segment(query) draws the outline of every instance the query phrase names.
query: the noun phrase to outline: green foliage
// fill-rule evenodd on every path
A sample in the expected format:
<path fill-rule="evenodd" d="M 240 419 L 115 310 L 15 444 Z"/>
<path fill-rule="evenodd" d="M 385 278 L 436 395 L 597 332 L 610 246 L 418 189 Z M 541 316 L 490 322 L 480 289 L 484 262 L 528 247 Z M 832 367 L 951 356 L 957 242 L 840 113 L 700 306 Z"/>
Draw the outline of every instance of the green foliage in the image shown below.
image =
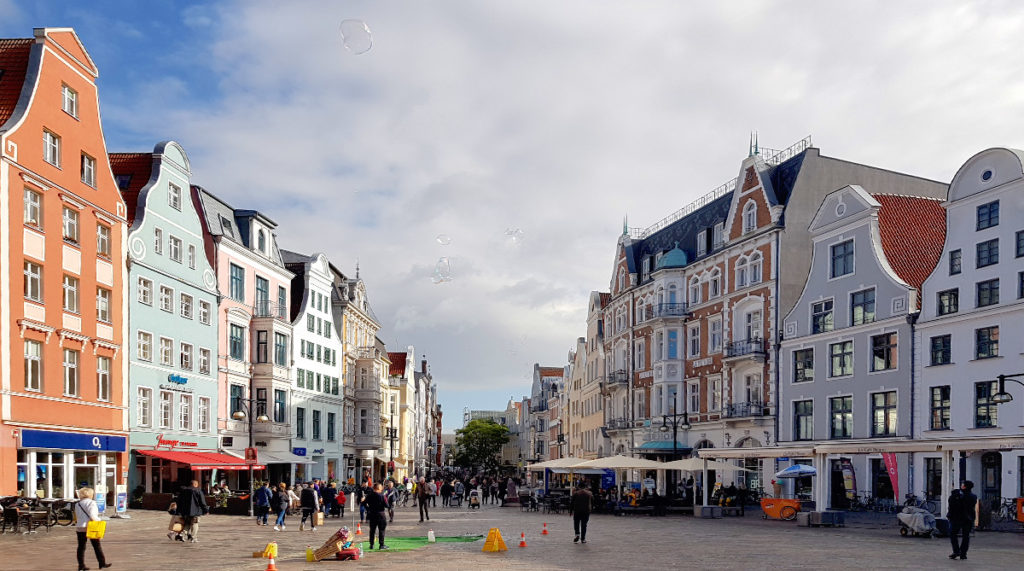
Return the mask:
<path fill-rule="evenodd" d="M 456 430 L 456 445 L 457 449 L 455 460 L 457 465 L 469 467 L 479 467 L 485 470 L 495 470 L 499 465 L 499 457 L 502 446 L 510 441 L 508 428 L 490 419 L 476 419 L 471 421 L 463 428 Z"/>

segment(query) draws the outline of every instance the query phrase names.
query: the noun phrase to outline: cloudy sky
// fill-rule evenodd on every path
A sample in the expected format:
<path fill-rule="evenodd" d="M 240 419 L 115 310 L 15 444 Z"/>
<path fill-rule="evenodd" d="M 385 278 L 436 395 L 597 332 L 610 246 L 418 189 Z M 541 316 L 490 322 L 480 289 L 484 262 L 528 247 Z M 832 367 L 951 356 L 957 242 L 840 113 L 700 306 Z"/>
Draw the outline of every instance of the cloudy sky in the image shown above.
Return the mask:
<path fill-rule="evenodd" d="M 354 274 L 357 261 L 390 351 L 411 345 L 430 362 L 449 429 L 460 425 L 462 408 L 499 408 L 528 391 L 532 365 L 563 366 L 576 337 L 584 334 L 588 293 L 608 288 L 616 240 L 626 215 L 631 226 L 648 226 L 736 175 L 754 129 L 765 147 L 784 148 L 810 134 L 823 154 L 947 181 L 973 153 L 992 146 L 1024 146 L 1020 120 L 1024 90 L 1019 38 L 1024 28 L 1024 3 L 1007 1 L 753 2 L 478 0 L 173 2 L 0 0 L 0 37 L 30 37 L 33 26 L 74 26 L 99 67 L 104 126 L 110 151 L 150 151 L 158 140 L 176 139 L 191 156 L 194 180 L 240 208 L 258 208 L 279 223 L 279 245 L 303 252 L 323 251 L 343 270 Z M 344 19 L 365 22 L 373 42 L 368 52 L 364 37 L 339 33 Z"/>

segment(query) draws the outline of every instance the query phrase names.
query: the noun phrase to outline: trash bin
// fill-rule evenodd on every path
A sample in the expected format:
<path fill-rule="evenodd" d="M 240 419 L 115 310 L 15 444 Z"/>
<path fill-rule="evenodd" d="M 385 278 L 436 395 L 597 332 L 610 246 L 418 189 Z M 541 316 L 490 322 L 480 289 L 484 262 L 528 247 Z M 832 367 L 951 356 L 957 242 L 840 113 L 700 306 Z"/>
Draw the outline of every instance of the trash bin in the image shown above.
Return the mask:
<path fill-rule="evenodd" d="M 1024 498 L 1016 498 L 1016 518 L 1018 522 L 1024 523 Z"/>

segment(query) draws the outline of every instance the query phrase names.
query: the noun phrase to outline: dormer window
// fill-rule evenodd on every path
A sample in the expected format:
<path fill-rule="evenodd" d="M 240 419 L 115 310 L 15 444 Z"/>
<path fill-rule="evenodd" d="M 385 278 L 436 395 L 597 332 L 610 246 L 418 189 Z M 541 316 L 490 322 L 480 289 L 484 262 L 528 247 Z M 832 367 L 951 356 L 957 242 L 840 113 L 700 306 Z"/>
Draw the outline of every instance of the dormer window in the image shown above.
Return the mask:
<path fill-rule="evenodd" d="M 708 230 L 704 229 L 697 233 L 697 244 L 696 253 L 698 257 L 705 255 L 707 252 L 707 238 Z"/>
<path fill-rule="evenodd" d="M 757 224 L 756 207 L 755 203 L 751 200 L 746 203 L 743 210 L 743 233 L 747 233 L 751 232 L 755 229 Z"/>
<path fill-rule="evenodd" d="M 649 276 L 651 264 L 651 258 L 652 257 L 648 256 L 643 259 L 642 266 L 642 271 L 643 279 L 646 280 Z"/>
<path fill-rule="evenodd" d="M 231 221 L 227 218 L 221 215 L 220 220 L 223 234 L 234 238 L 233 227 Z"/>
<path fill-rule="evenodd" d="M 266 251 L 266 233 L 261 229 L 258 233 L 257 244 L 259 251 L 265 253 Z"/>
<path fill-rule="evenodd" d="M 115 180 L 117 185 L 120 190 L 125 190 L 129 187 L 131 180 L 131 175 L 123 174 L 119 174 L 115 176 Z"/>
<path fill-rule="evenodd" d="M 713 250 L 717 249 L 723 246 L 724 242 L 724 223 L 720 222 L 715 224 L 713 228 L 712 247 Z"/>

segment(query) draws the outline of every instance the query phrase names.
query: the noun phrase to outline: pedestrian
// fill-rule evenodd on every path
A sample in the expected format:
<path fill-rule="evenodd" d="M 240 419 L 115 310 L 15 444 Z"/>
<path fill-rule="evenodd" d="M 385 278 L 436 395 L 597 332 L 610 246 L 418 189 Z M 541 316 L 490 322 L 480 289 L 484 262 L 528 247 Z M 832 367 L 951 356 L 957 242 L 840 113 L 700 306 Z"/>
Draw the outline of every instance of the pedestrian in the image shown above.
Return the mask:
<path fill-rule="evenodd" d="M 454 489 L 452 485 L 446 480 L 441 486 L 440 491 L 442 499 L 442 507 L 450 507 L 451 495 Z"/>
<path fill-rule="evenodd" d="M 427 521 L 429 521 L 429 514 L 427 502 L 429 501 L 429 494 L 427 485 L 424 477 L 420 476 L 416 491 L 417 504 L 419 505 L 420 521 L 422 524 L 425 516 Z"/>
<path fill-rule="evenodd" d="M 575 543 L 579 541 L 585 544 L 586 542 L 587 527 L 592 508 L 593 495 L 587 488 L 580 488 L 574 492 L 571 498 L 570 508 L 573 515 L 573 523 L 575 536 L 573 541 Z"/>
<path fill-rule="evenodd" d="M 192 480 L 190 486 L 184 487 L 179 491 L 176 502 L 178 513 L 182 518 L 183 531 L 187 536 L 189 542 L 198 543 L 199 518 L 209 512 L 209 507 L 197 480 Z"/>
<path fill-rule="evenodd" d="M 959 490 L 954 490 L 949 498 L 947 516 L 950 528 L 949 533 L 953 552 L 949 555 L 949 559 L 957 559 L 966 560 L 970 541 L 970 534 L 977 522 L 978 499 L 976 495 L 972 493 L 973 482 L 968 479 L 962 482 Z M 962 539 L 958 544 L 958 535 L 962 535 Z"/>
<path fill-rule="evenodd" d="M 388 480 L 384 494 L 388 504 L 387 510 L 389 522 L 393 522 L 394 514 L 394 507 L 398 498 L 398 490 L 395 486 L 395 482 L 392 480 Z"/>
<path fill-rule="evenodd" d="M 299 508 L 300 502 L 300 498 L 298 494 L 301 490 L 301 486 L 299 484 L 295 484 L 292 488 L 288 489 L 289 507 L 292 513 Z"/>
<path fill-rule="evenodd" d="M 372 551 L 374 545 L 375 533 L 378 540 L 378 550 L 385 550 L 389 548 L 384 542 L 385 532 L 387 525 L 387 511 L 389 504 L 387 499 L 383 493 L 383 486 L 378 482 L 364 497 L 363 502 L 366 507 L 370 530 L 369 537 L 369 547 Z"/>
<path fill-rule="evenodd" d="M 488 479 L 484 478 L 481 483 L 482 500 L 485 505 L 489 502 L 490 494 L 490 485 Z"/>
<path fill-rule="evenodd" d="M 465 487 L 461 480 L 457 479 L 454 486 L 454 494 L 457 499 L 458 506 L 462 506 L 463 501 L 465 493 Z"/>
<path fill-rule="evenodd" d="M 88 523 L 92 521 L 101 521 L 98 508 L 94 500 L 95 490 L 86 486 L 78 491 L 79 500 L 75 506 L 77 521 L 76 531 L 77 535 L 77 557 L 79 570 L 87 570 L 84 560 L 85 555 Z M 91 543 L 100 568 L 107 568 L 112 566 L 106 561 L 99 539 L 92 538 L 88 540 Z"/>
<path fill-rule="evenodd" d="M 366 510 L 365 499 L 367 495 L 373 491 L 370 481 L 368 480 L 359 488 L 357 499 L 359 503 L 360 517 L 360 522 L 364 522 L 366 515 Z"/>
<path fill-rule="evenodd" d="M 342 517 L 346 503 L 347 498 L 345 493 L 343 489 L 339 488 L 337 491 L 335 506 L 335 510 L 332 515 L 336 518 Z"/>
<path fill-rule="evenodd" d="M 431 507 L 436 507 L 436 499 L 438 492 L 438 487 L 434 479 L 432 478 L 427 482 L 427 487 L 429 495 L 429 499 L 431 503 Z"/>
<path fill-rule="evenodd" d="M 256 512 L 256 524 L 265 526 L 268 525 L 268 516 L 270 508 L 270 503 L 272 492 L 269 486 L 268 482 L 263 482 L 261 486 L 257 488 L 254 494 L 254 501 Z"/>
<path fill-rule="evenodd" d="M 499 489 L 498 487 L 498 483 L 496 479 L 493 479 L 490 484 L 490 491 L 491 503 L 493 504 L 498 502 L 498 493 Z"/>
<path fill-rule="evenodd" d="M 325 515 L 333 514 L 336 506 L 337 490 L 333 482 L 328 485 L 321 487 L 320 492 L 323 505 L 323 511 Z"/>
<path fill-rule="evenodd" d="M 290 491 L 286 483 L 281 482 L 271 498 L 270 504 L 277 512 L 277 516 L 274 528 L 275 531 L 285 531 L 285 517 L 291 504 L 289 496 Z"/>
<path fill-rule="evenodd" d="M 299 531 L 304 531 L 307 518 L 310 519 L 311 531 L 316 531 L 316 519 L 315 515 L 319 510 L 319 497 L 311 482 L 307 482 L 303 487 L 300 497 L 300 505 L 302 512 Z"/>

